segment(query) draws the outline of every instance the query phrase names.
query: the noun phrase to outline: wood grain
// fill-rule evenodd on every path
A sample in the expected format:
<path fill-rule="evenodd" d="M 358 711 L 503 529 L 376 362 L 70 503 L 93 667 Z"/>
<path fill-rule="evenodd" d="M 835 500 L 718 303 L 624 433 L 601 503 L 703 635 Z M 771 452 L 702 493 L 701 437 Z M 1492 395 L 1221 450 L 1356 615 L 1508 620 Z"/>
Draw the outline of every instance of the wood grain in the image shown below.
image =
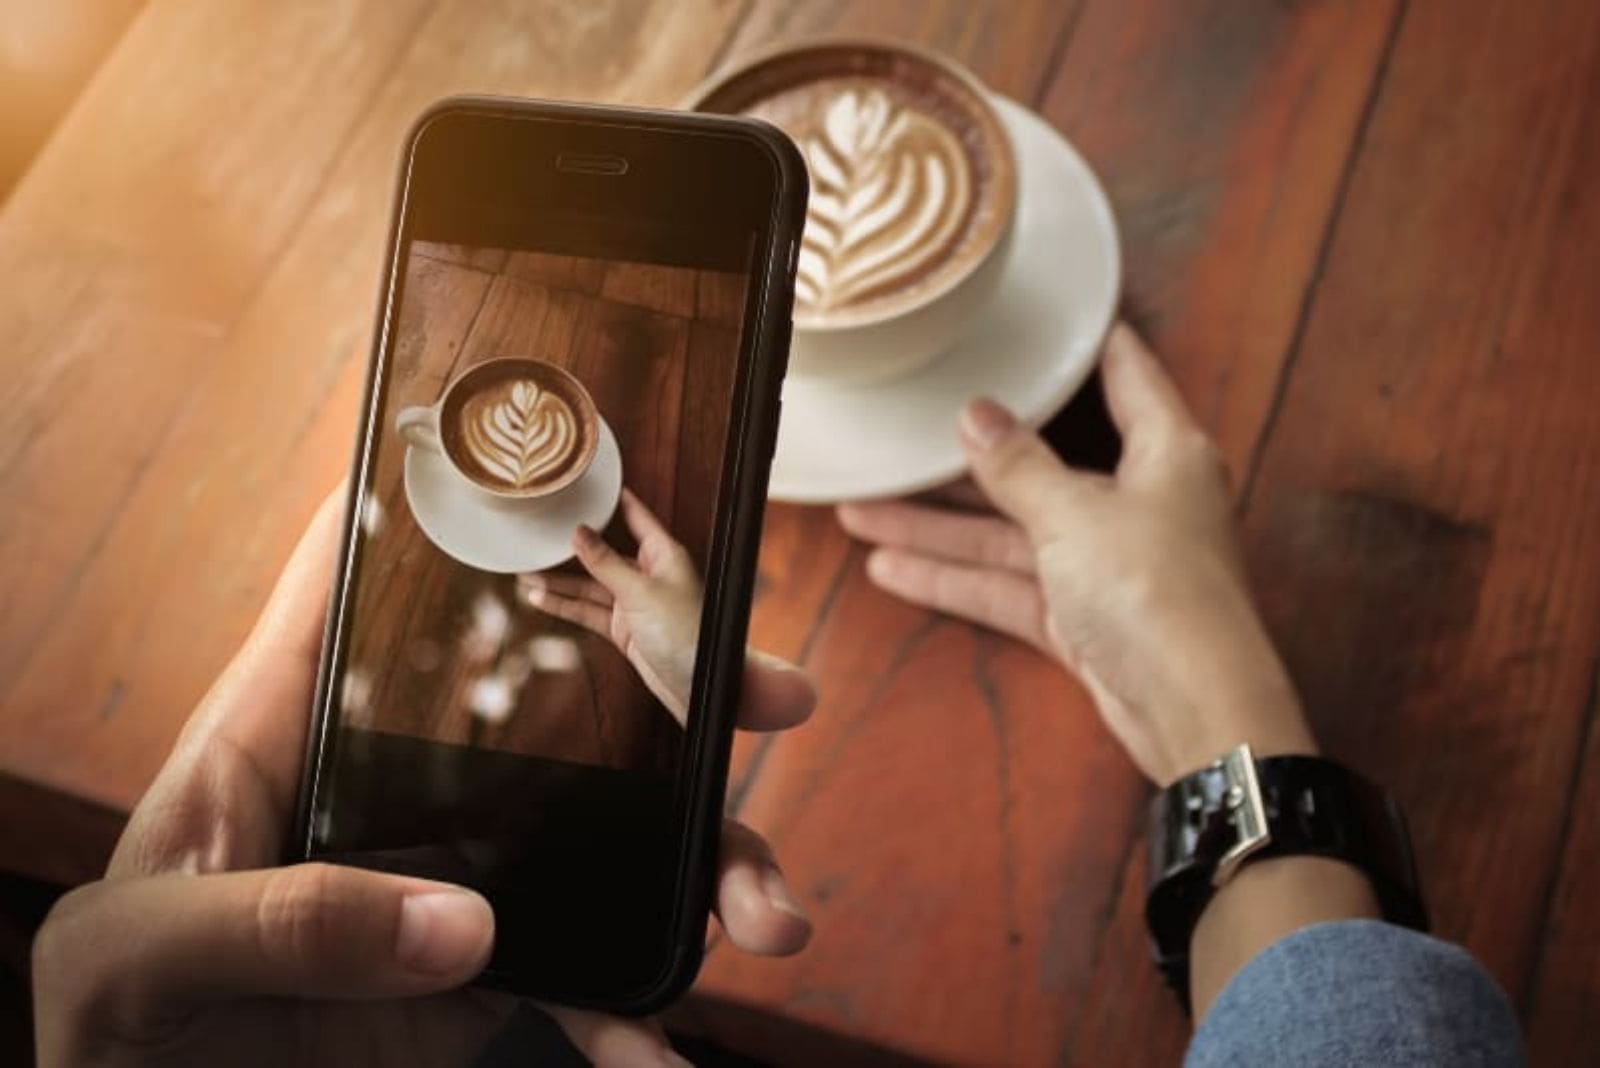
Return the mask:
<path fill-rule="evenodd" d="M 136 21 L 76 110 L 15 192 L 0 219 L 0 263 L 13 282 L 4 295 L 10 329 L 0 401 L 11 415 L 0 448 L 0 498 L 7 502 L 6 554 L 31 566 L 18 569 L 0 612 L 0 688 L 16 686 L 19 673 L 66 614 L 130 496 L 193 397 L 189 390 L 304 212 L 416 20 L 417 4 L 369 6 L 348 3 L 322 6 L 300 23 L 284 20 L 260 6 L 189 5 L 150 10 Z M 228 138 L 219 140 L 206 122 L 153 122 L 186 106 L 191 91 L 163 74 L 203 54 L 197 77 L 222 76 L 236 95 L 258 99 L 259 105 L 236 115 Z M 296 129 L 296 151 L 282 166 L 263 170 L 258 153 L 291 121 Z M 363 49 L 343 48 L 337 28 L 348 19 L 376 23 Z M 139 576 L 137 567 L 123 570 L 123 584 Z"/>
<path fill-rule="evenodd" d="M 328 4 L 295 19 L 251 3 L 153 6 L 141 17 L 0 216 L 0 263 L 29 265 L 0 296 L 0 319 L 13 325 L 5 355 L 8 424 L 0 461 L 8 592 L 0 611 L 0 769 L 127 809 L 158 766 L 183 719 L 242 636 L 307 517 L 347 464 L 372 316 L 396 151 L 407 125 L 429 102 L 458 91 L 656 102 L 672 101 L 703 75 L 711 58 L 697 41 L 719 39 L 736 14 L 725 3 L 633 3 L 605 8 L 502 7 L 488 2 L 443 4 L 431 12 L 395 4 Z M 167 76 L 184 68 L 220 87 L 202 93 Z M 223 122 L 219 101 L 254 99 L 250 114 Z M 228 234 L 224 259 L 205 246 Z M 204 212 L 234 220 L 222 230 Z M 316 48 L 338 54 L 321 64 Z"/>
<path fill-rule="evenodd" d="M 1600 635 L 1600 411 L 1600 367 L 1594 359 L 1600 316 L 1591 285 L 1600 264 L 1600 206 L 1588 193 L 1600 162 L 1600 8 L 1552 1 L 1518 6 L 1411 3 L 1362 149 L 1247 519 L 1272 620 L 1327 745 L 1393 785 L 1408 807 L 1439 933 L 1470 947 L 1519 1003 L 1525 998 L 1580 756 Z"/>
<path fill-rule="evenodd" d="M 1216 0 L 1176 7 L 1156 0 L 1087 3 L 1040 109 L 1084 151 L 1108 188 L 1126 247 L 1124 304 L 1175 375 L 1188 401 L 1237 471 L 1246 472 L 1277 387 L 1338 197 L 1344 167 L 1394 22 L 1396 5 L 1388 2 L 1294 5 Z"/>
<path fill-rule="evenodd" d="M 1581 763 L 1580 780 L 1567 798 L 1566 821 L 1562 829 L 1562 856 L 1537 944 L 1534 972 L 1524 1009 L 1528 1032 L 1530 1063 L 1538 1065 L 1578 1064 L 1593 1054 L 1595 993 L 1600 990 L 1600 924 L 1595 923 L 1593 903 L 1600 894 L 1600 731 L 1596 731 L 1596 707 L 1592 697 L 1585 726 L 1586 743 L 1577 756 Z"/>
<path fill-rule="evenodd" d="M 2 103 L 4 136 L 0 138 L 0 201 L 5 197 L 101 65 L 102 61 L 144 5 L 144 0 L 58 0 L 50 5 L 16 4 L 0 8 L 0 40 L 6 43 L 0 59 L 0 82 L 7 90 Z"/>
<path fill-rule="evenodd" d="M 1597 576 L 1586 547 L 1594 533 L 1594 451 L 1592 302 L 1579 293 L 1594 261 L 1595 214 L 1574 191 L 1595 166 L 1593 11 L 1549 3 L 1510 14 L 1491 5 L 1411 4 L 1407 10 L 1354 168 L 1281 406 L 1274 416 L 1247 515 L 1248 547 L 1268 614 L 1328 750 L 1396 789 L 1409 813 L 1438 933 L 1466 944 L 1522 1004 L 1569 797 L 1593 664 Z M 1104 1014 L 1107 1003 L 1152 1007 L 1165 996 L 1127 962 L 1142 942 L 1142 869 L 1128 872 L 1085 1019 L 1104 1021 L 1078 1039 L 1085 1064 L 1100 1050 L 1149 1036 L 1137 1015 Z M 1553 958 L 1552 985 L 1582 982 L 1583 967 L 1562 953 Z M 1556 1001 L 1548 1027 L 1571 1026 Z M 1571 1048 L 1571 1032 L 1550 1038 L 1551 1048 Z"/>

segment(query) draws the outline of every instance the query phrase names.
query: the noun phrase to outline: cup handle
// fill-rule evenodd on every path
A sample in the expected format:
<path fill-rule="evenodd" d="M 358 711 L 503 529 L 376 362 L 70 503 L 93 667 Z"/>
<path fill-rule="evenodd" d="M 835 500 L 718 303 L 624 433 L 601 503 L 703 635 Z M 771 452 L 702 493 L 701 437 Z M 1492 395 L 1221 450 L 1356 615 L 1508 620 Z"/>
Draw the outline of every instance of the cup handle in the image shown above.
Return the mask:
<path fill-rule="evenodd" d="M 414 446 L 437 453 L 443 452 L 438 429 L 437 414 L 435 407 L 412 406 L 402 409 L 396 417 L 396 429 L 407 442 Z"/>

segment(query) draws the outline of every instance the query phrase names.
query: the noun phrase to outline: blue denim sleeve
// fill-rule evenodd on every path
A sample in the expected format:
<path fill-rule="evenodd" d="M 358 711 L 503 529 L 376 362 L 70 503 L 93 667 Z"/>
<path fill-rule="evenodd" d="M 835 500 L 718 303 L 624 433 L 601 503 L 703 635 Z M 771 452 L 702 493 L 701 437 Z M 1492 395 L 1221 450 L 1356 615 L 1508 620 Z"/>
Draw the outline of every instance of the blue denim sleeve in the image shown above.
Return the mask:
<path fill-rule="evenodd" d="M 1519 1027 L 1511 1006 L 1494 981 L 1464 949 L 1417 932 L 1373 920 L 1355 919 L 1313 925 L 1288 935 L 1259 953 L 1226 984 L 1196 1031 L 1185 1061 L 1186 1068 L 1247 1065 L 1316 1066 L 1517 1066 L 1525 1063 Z"/>

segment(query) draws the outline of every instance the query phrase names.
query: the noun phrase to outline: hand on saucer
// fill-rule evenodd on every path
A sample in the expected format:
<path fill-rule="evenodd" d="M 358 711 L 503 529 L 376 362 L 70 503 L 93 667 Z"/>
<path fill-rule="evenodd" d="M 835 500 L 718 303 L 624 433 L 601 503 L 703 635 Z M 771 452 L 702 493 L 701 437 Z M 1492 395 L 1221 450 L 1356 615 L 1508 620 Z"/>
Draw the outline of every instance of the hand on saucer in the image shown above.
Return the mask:
<path fill-rule="evenodd" d="M 871 581 L 898 596 L 1010 633 L 1062 661 L 1085 685 L 1109 728 L 1148 777 L 1165 785 L 1245 740 L 1262 752 L 1315 752 L 1294 691 L 1253 607 L 1236 543 L 1224 465 L 1157 360 L 1125 324 L 1113 330 L 1101 365 L 1108 405 L 1123 439 L 1122 457 L 1112 476 L 1067 467 L 1041 439 L 991 400 L 969 404 L 962 415 L 960 439 L 976 483 L 993 508 L 986 513 L 901 501 L 845 505 L 838 512 L 846 531 L 874 545 L 866 566 Z"/>
<path fill-rule="evenodd" d="M 703 584 L 689 553 L 631 490 L 624 488 L 620 498 L 625 522 L 639 545 L 637 557 L 631 560 L 608 545 L 591 528 L 581 525 L 572 540 L 577 559 L 590 574 L 583 576 L 546 573 L 520 575 L 519 586 L 528 603 L 549 614 L 580 625 L 612 641 L 639 673 L 648 690 L 682 723 L 686 718 L 703 601 Z M 810 684 L 797 668 L 759 651 L 750 650 L 743 685 L 744 700 L 787 699 L 789 688 L 810 690 Z"/>
<path fill-rule="evenodd" d="M 639 544 L 638 557 L 631 561 L 607 544 L 590 526 L 580 524 L 572 540 L 573 551 L 589 575 L 526 574 L 519 577 L 519 587 L 530 604 L 551 615 L 573 622 L 611 640 L 633 665 L 650 691 L 682 722 L 685 718 L 703 597 L 702 582 L 689 555 L 631 490 L 622 488 L 621 505 L 627 526 Z"/>

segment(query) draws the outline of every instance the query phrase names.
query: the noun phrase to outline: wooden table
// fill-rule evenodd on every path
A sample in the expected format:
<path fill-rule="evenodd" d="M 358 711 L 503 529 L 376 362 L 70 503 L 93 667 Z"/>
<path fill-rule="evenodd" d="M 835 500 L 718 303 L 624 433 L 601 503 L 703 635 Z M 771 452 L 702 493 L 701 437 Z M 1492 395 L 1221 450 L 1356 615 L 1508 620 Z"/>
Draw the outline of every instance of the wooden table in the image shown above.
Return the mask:
<path fill-rule="evenodd" d="M 1269 3 L 1265 0 L 792 3 L 781 0 L 505 4 L 383 0 L 290 4 L 156 1 L 140 12 L 0 214 L 0 508 L 0 865 L 66 880 L 91 876 L 118 811 L 134 803 L 197 696 L 240 638 L 314 503 L 345 467 L 371 320 L 394 155 L 405 124 L 431 99 L 462 90 L 669 104 L 725 59 L 818 31 L 884 33 L 947 51 L 1071 135 L 1108 184 L 1124 231 L 1128 313 L 1150 333 L 1235 468 L 1247 545 L 1266 610 L 1329 749 L 1392 784 L 1410 811 L 1439 931 L 1473 949 L 1520 1007 L 1539 1063 L 1568 1063 L 1593 1050 L 1600 961 L 1600 735 L 1592 731 L 1600 613 L 1600 65 L 1600 6 L 1584 0 Z M 814 724 L 781 740 L 740 743 L 731 804 L 772 836 L 818 925 L 813 948 L 783 963 L 713 949 L 701 988 L 917 1057 L 972 1063 L 1165 1063 L 1179 1055 L 1186 1029 L 1147 965 L 1140 922 L 1142 785 L 1064 674 L 1027 649 L 880 596 L 826 510 L 771 509 L 754 636 L 812 668 L 823 696 Z M 773 1034 L 725 1013 L 712 1027 L 759 1049 Z"/>

